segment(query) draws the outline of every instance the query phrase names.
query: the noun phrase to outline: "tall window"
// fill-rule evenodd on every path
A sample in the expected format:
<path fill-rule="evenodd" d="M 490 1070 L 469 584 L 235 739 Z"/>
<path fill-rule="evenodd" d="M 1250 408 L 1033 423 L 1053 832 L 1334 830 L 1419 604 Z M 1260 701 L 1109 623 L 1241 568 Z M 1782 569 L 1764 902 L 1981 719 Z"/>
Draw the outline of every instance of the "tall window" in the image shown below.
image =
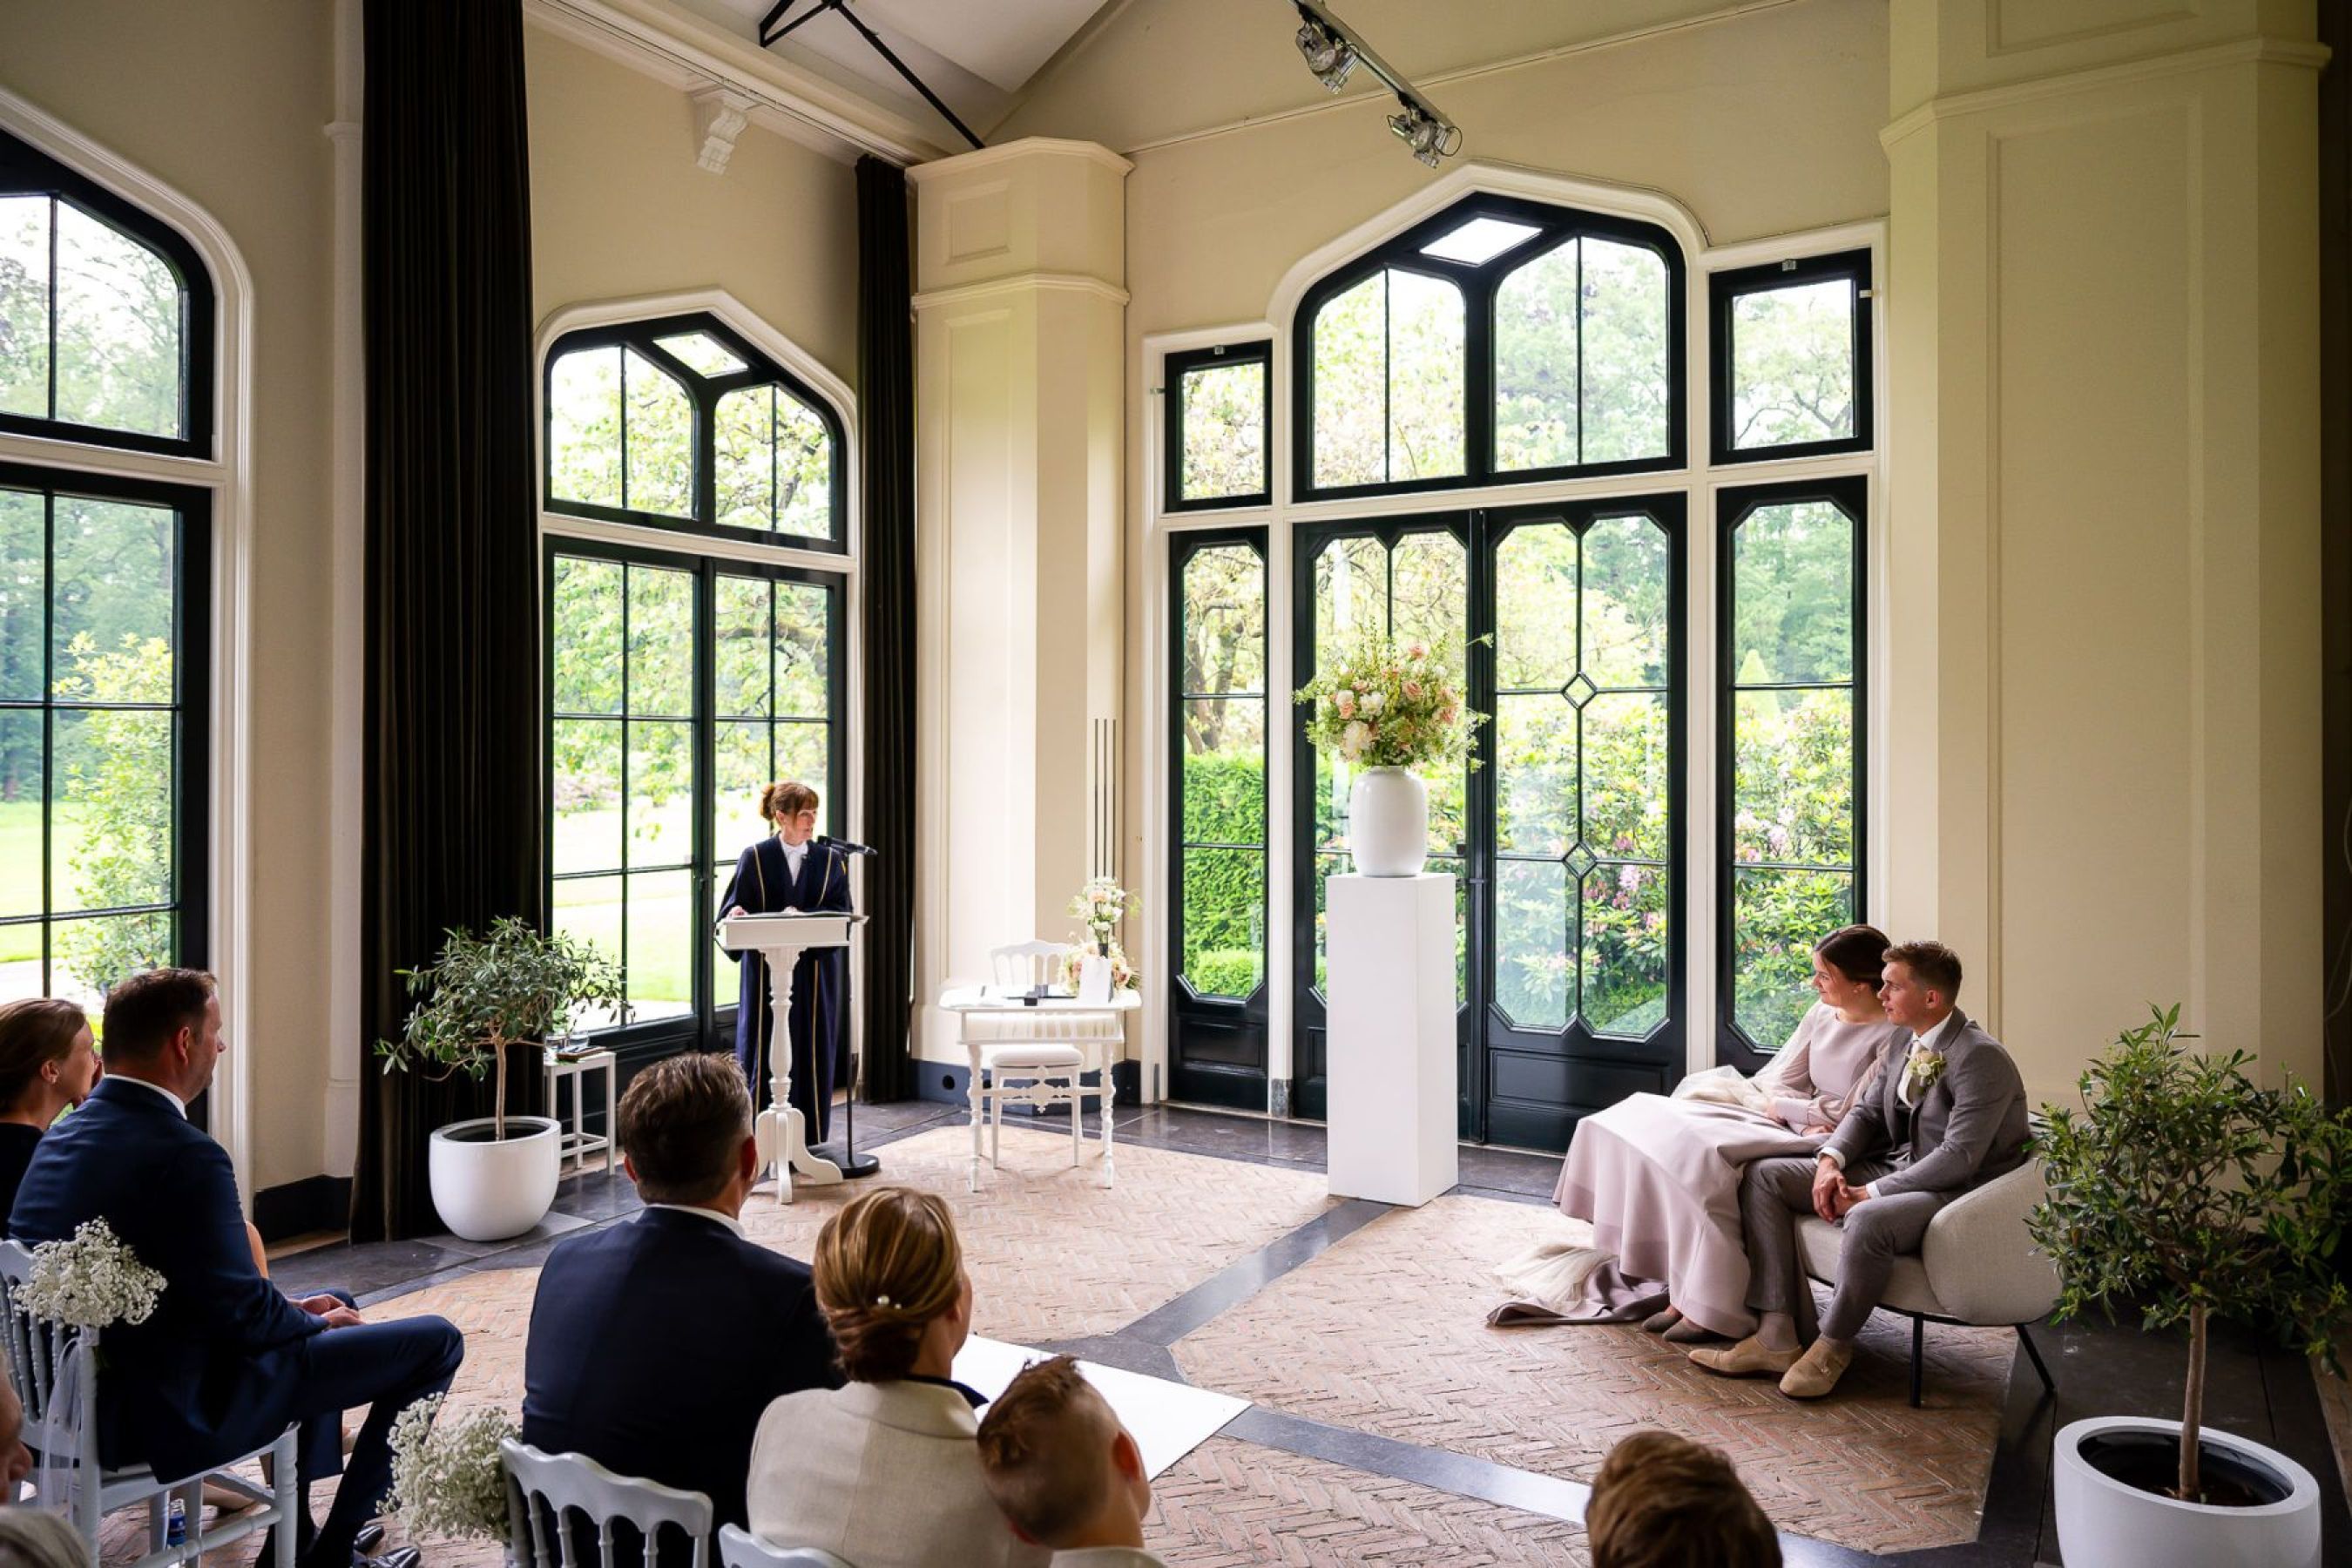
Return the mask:
<path fill-rule="evenodd" d="M 69 468 L 0 465 L 0 1001 L 43 994 L 70 996 L 93 1008 L 114 981 L 142 967 L 205 962 L 210 534 L 206 492 L 124 476 L 117 447 L 203 457 L 212 452 L 213 292 L 193 247 L 168 226 L 12 137 L 0 132 L 0 429 L 73 444 Z"/>
<path fill-rule="evenodd" d="M 1420 225 L 1314 286 L 1300 305 L 1295 330 L 1296 493 L 1305 498 L 1680 467 L 1684 456 L 1682 258 L 1670 237 L 1654 226 L 1504 198 L 1480 195 Z"/>
<path fill-rule="evenodd" d="M 634 1016 L 621 1042 L 652 1055 L 684 1043 L 719 1044 L 730 1029 L 738 972 L 710 932 L 718 900 L 742 847 L 770 831 L 757 809 L 765 784 L 797 778 L 819 791 L 821 833 L 844 825 L 845 574 L 816 563 L 839 561 L 847 539 L 840 420 L 815 393 L 716 320 L 697 315 L 567 334 L 549 355 L 547 472 L 551 796 L 549 861 L 555 923 L 622 963 Z M 562 537 L 567 516 L 628 525 L 593 540 Z"/>
<path fill-rule="evenodd" d="M 1174 997 L 1173 1089 L 1181 1098 L 1251 1107 L 1262 1102 L 1268 908 L 1266 614 L 1263 530 L 1189 535 L 1179 542 L 1175 584 L 1179 691 L 1175 707 L 1175 858 L 1183 894 L 1173 922 Z"/>
<path fill-rule="evenodd" d="M 1721 494 L 1724 726 L 1720 743 L 1725 866 L 1721 918 L 1723 1052 L 1737 1062 L 1778 1049 L 1810 1005 L 1811 947 L 1822 934 L 1857 919 L 1862 902 L 1863 673 L 1864 491 L 1860 479 L 1727 490 Z"/>

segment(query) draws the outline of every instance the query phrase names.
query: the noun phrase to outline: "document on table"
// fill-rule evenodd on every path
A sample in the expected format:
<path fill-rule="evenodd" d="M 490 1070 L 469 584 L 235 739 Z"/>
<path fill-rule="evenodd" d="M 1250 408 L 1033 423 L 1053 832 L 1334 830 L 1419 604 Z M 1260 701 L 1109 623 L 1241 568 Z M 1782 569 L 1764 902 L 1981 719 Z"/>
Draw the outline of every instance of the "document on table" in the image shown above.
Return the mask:
<path fill-rule="evenodd" d="M 1136 1440 L 1150 1478 L 1160 1475 L 1250 1406 L 1247 1400 L 1083 1360 L 1079 1370 L 1105 1398 Z M 956 1357 L 953 1376 L 992 1401 L 1028 1362 L 1045 1359 L 1046 1352 L 973 1335 Z"/>

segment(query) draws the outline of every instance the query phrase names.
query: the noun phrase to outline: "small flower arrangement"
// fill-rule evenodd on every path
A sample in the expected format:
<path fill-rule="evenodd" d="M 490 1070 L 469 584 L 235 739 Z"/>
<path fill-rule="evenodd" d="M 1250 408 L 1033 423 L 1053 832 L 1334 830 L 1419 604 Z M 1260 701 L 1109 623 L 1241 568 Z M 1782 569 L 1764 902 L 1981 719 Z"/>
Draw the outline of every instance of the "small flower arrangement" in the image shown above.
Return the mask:
<path fill-rule="evenodd" d="M 1906 1058 L 1905 1071 L 1909 1098 L 1915 1104 L 1941 1077 L 1947 1065 L 1947 1057 L 1941 1052 L 1915 1050 Z"/>
<path fill-rule="evenodd" d="M 1453 672 L 1459 650 L 1448 640 L 1396 642 L 1377 635 L 1362 637 L 1343 647 L 1317 678 L 1296 692 L 1296 702 L 1313 706 L 1306 732 L 1310 744 L 1351 764 L 1424 770 L 1442 764 L 1460 764 L 1468 757 L 1470 737 L 1486 718 L 1468 710 L 1464 687 Z"/>
<path fill-rule="evenodd" d="M 1115 879 L 1100 877 L 1088 880 L 1068 904 L 1067 912 L 1080 921 L 1097 949 L 1111 942 L 1114 930 L 1125 916 L 1134 911 L 1138 904 L 1137 896 L 1120 887 Z"/>
<path fill-rule="evenodd" d="M 507 1541 L 509 1533 L 508 1491 L 500 1444 L 519 1431 L 503 1412 L 485 1407 L 444 1425 L 436 1421 L 446 1396 L 437 1395 L 412 1404 L 397 1417 L 391 1438 L 392 1489 L 384 1500 L 384 1512 L 396 1520 L 411 1539 Z"/>
<path fill-rule="evenodd" d="M 1108 942 L 1108 958 L 1112 967 L 1114 989 L 1134 989 L 1139 982 L 1139 973 L 1115 939 Z M 1074 947 L 1064 953 L 1059 969 L 1059 987 L 1075 994 L 1078 988 L 1081 967 L 1091 948 Z"/>
<path fill-rule="evenodd" d="M 142 1264 L 131 1248 L 115 1236 L 106 1219 L 97 1218 L 82 1223 L 71 1238 L 43 1243 L 32 1248 L 34 1264 L 30 1281 L 16 1298 L 21 1307 L 37 1318 L 88 1330 L 101 1330 L 119 1324 L 142 1324 L 152 1314 L 166 1281 L 162 1274 Z"/>

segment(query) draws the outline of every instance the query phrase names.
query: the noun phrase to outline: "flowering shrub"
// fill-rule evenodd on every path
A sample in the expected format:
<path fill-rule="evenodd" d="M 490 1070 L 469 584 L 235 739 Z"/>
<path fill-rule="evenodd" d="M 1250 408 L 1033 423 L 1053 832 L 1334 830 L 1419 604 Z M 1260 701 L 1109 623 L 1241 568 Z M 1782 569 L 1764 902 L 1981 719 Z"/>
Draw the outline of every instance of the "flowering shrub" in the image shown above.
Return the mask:
<path fill-rule="evenodd" d="M 509 1528 L 507 1489 L 499 1444 L 518 1430 L 502 1411 L 482 1408 L 443 1426 L 436 1421 L 446 1396 L 436 1395 L 409 1405 L 397 1418 L 391 1439 L 393 1468 L 392 1490 L 384 1500 L 384 1510 L 413 1538 L 508 1540 Z"/>
<path fill-rule="evenodd" d="M 1126 915 L 1134 911 L 1139 901 L 1136 896 L 1120 887 L 1115 879 L 1097 877 L 1087 881 L 1067 906 L 1067 912 L 1080 921 L 1092 942 L 1097 945 L 1110 941 L 1115 928 Z"/>
<path fill-rule="evenodd" d="M 85 1329 L 102 1330 L 119 1323 L 139 1324 L 152 1315 L 165 1283 L 163 1276 L 142 1264 L 102 1217 L 82 1223 L 71 1238 L 43 1243 L 32 1248 L 34 1265 L 30 1283 L 16 1296 L 21 1306 L 37 1317 Z"/>
<path fill-rule="evenodd" d="M 1296 702 L 1313 705 L 1306 733 L 1311 745 L 1355 764 L 1423 769 L 1462 764 L 1468 758 L 1470 735 L 1484 717 L 1468 710 L 1463 683 L 1455 674 L 1459 654 L 1451 645 L 1414 639 L 1397 644 L 1383 636 L 1367 635 L 1341 648 L 1317 678 L 1297 691 Z"/>

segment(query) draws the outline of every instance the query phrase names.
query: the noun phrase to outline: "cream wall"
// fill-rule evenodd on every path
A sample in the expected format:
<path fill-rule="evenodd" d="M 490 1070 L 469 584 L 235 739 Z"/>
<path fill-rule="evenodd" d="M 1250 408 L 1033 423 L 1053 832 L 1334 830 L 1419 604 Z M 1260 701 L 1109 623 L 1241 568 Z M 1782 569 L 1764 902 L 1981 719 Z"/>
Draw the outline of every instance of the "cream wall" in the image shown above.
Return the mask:
<path fill-rule="evenodd" d="M 2049 6 L 1899 0 L 1893 12 L 1893 338 L 1892 916 L 1904 930 L 1936 930 L 1980 963 L 1970 1002 L 2001 1031 L 2038 1092 L 2064 1093 L 2081 1063 L 2150 1003 L 2183 1003 L 2184 1026 L 2317 1083 L 2321 1016 L 2316 74 L 2310 5 L 2108 0 L 2060 19 Z"/>
<path fill-rule="evenodd" d="M 856 229 L 854 167 L 755 125 L 742 131 L 723 174 L 706 172 L 696 164 L 703 139 L 692 99 L 607 57 L 534 26 L 527 35 L 535 292 L 541 316 L 576 303 L 710 288 L 723 289 L 853 386 L 856 378 Z"/>
<path fill-rule="evenodd" d="M 257 1188 L 299 1180 L 327 1168 L 322 1119 L 332 1027 L 323 999 L 331 931 L 320 892 L 328 882 L 330 758 L 317 741 L 329 723 L 330 582 L 332 573 L 329 445 L 331 391 L 332 157 L 325 129 L 333 114 L 333 5 L 273 0 L 208 0 L 203 6 L 141 5 L 133 0 L 11 0 L 0 8 L 0 84 L 172 186 L 211 214 L 234 240 L 253 278 L 254 366 L 249 712 L 252 725 L 247 831 L 268 835 L 249 883 L 246 1030 L 229 1047 L 247 1056 L 249 1184 Z"/>

